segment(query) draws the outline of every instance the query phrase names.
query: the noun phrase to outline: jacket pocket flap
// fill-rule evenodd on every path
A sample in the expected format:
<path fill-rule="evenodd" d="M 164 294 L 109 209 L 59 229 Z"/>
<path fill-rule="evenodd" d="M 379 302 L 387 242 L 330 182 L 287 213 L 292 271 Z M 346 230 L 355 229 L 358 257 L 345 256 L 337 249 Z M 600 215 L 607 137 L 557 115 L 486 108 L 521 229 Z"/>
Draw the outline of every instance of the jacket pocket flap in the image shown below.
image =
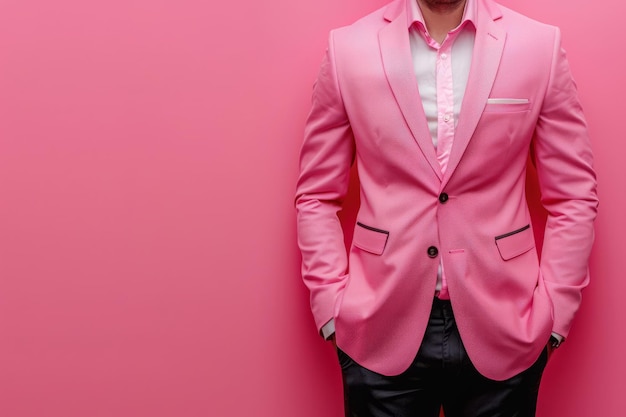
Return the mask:
<path fill-rule="evenodd" d="M 495 237 L 495 241 L 501 256 L 503 260 L 509 260 L 522 254 L 532 249 L 535 245 L 534 237 L 530 225 L 526 225 L 526 226 L 511 232 Z"/>
<path fill-rule="evenodd" d="M 354 230 L 353 241 L 354 246 L 366 251 L 377 255 L 381 255 L 385 248 L 389 236 L 389 232 L 387 231 L 371 227 L 358 222 Z"/>

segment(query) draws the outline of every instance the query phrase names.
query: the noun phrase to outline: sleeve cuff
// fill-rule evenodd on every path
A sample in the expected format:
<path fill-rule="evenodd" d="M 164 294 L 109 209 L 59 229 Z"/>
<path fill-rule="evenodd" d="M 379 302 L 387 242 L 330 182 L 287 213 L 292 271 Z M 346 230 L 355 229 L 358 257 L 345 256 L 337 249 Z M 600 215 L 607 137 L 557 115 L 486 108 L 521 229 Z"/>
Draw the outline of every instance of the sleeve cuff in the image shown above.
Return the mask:
<path fill-rule="evenodd" d="M 554 337 L 559 343 L 559 344 L 563 342 L 565 338 L 557 333 L 553 332 L 552 331 L 551 336 Z"/>
<path fill-rule="evenodd" d="M 326 323 L 321 329 L 321 332 L 322 336 L 325 340 L 329 340 L 331 336 L 335 333 L 335 324 L 334 319 L 332 319 Z"/>

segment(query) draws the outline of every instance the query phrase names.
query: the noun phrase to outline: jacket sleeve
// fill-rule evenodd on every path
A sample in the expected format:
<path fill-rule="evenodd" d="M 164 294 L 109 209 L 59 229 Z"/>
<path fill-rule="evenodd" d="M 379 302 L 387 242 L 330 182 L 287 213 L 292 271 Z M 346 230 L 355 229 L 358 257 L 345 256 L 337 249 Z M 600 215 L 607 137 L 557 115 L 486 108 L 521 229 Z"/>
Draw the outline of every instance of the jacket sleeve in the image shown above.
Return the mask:
<path fill-rule="evenodd" d="M 586 124 L 578 97 L 575 83 L 571 75 L 565 52 L 561 47 L 560 32 L 556 29 L 552 64 L 549 83 L 537 123 L 534 140 L 534 151 L 542 203 L 548 213 L 541 259 L 541 272 L 553 305 L 554 322 L 553 331 L 562 336 L 567 337 L 573 319 L 581 301 L 581 291 L 589 283 L 588 261 L 594 238 L 593 222 L 596 216 L 598 203 L 592 153 Z"/>
<path fill-rule="evenodd" d="M 310 292 L 311 307 L 318 330 L 333 318 L 336 300 L 344 287 L 348 271 L 347 257 L 341 225 L 337 216 L 347 192 L 351 167 L 356 152 L 351 128 L 341 95 L 334 58 L 333 35 L 331 31 L 329 45 L 313 89 L 312 107 L 306 123 L 304 140 L 300 157 L 300 173 L 297 185 L 295 204 L 297 212 L 297 226 L 298 242 L 302 255 L 302 277 Z"/>

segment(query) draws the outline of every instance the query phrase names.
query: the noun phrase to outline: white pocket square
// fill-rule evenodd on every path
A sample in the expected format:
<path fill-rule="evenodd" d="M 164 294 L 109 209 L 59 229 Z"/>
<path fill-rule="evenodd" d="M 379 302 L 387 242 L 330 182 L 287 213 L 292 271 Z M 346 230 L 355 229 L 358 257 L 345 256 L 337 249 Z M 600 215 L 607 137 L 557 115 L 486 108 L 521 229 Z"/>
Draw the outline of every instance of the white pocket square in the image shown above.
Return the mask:
<path fill-rule="evenodd" d="M 529 99 L 521 98 L 489 98 L 487 101 L 488 104 L 527 104 L 529 103 Z"/>

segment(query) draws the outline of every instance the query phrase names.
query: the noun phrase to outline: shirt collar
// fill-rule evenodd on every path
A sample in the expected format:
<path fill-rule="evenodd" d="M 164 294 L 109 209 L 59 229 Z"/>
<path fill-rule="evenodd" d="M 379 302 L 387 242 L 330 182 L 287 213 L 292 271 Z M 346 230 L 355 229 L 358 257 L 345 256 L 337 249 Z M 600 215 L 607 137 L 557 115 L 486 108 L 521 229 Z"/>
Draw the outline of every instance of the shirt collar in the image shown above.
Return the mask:
<path fill-rule="evenodd" d="M 408 28 L 410 29 L 413 24 L 417 22 L 425 29 L 426 27 L 421 10 L 416 0 L 407 0 L 407 12 Z M 453 30 L 453 32 L 464 26 L 467 22 L 471 22 L 476 28 L 476 0 L 466 0 L 465 8 L 462 20 L 458 27 Z"/>

